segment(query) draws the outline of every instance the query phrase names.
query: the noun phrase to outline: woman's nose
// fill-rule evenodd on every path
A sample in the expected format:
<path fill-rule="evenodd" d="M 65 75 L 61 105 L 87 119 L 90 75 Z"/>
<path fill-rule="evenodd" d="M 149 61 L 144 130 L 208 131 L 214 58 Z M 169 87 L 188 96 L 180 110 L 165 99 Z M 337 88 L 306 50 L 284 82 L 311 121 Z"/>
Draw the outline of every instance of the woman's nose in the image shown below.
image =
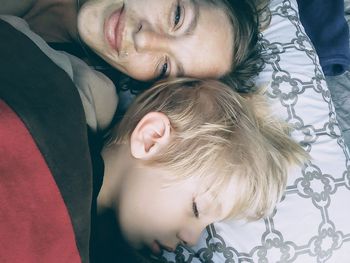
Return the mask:
<path fill-rule="evenodd" d="M 153 31 L 155 30 L 147 29 L 142 29 L 135 33 L 134 32 L 133 41 L 134 39 L 135 50 L 138 52 L 147 52 L 154 51 L 158 52 L 165 51 L 169 48 L 169 38 L 166 34 L 157 32 Z"/>

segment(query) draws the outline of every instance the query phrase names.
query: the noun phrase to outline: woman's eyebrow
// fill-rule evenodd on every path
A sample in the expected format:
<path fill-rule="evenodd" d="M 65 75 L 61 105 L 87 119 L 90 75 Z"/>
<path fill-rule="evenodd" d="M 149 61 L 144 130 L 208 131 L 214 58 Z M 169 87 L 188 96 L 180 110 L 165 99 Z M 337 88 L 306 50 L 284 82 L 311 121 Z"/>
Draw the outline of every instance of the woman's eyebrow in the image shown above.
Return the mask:
<path fill-rule="evenodd" d="M 188 27 L 185 32 L 186 35 L 192 35 L 195 30 L 197 26 L 199 17 L 200 15 L 200 7 L 197 1 L 193 0 L 190 0 L 190 7 L 192 10 L 193 14 L 191 22 L 190 22 Z"/>

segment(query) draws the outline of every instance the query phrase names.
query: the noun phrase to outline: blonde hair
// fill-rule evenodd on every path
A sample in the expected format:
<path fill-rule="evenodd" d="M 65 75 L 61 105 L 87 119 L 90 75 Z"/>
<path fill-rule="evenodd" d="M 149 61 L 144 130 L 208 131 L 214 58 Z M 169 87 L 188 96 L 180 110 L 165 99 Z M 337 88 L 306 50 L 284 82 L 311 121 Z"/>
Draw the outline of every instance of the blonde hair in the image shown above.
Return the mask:
<path fill-rule="evenodd" d="M 237 190 L 237 196 L 230 217 L 253 219 L 257 219 L 269 214 L 280 199 L 286 184 L 288 165 L 293 164 L 301 164 L 307 157 L 305 151 L 288 136 L 289 129 L 288 125 L 272 116 L 268 110 L 266 101 L 261 94 L 239 94 L 221 82 L 213 80 L 199 80 L 186 78 L 160 82 L 137 97 L 118 126 L 110 133 L 109 144 L 129 142 L 131 134 L 140 120 L 149 112 L 162 112 L 169 118 L 172 129 L 171 141 L 164 151 L 148 162 L 149 165 L 159 165 L 173 171 L 180 176 L 176 179 L 188 178 L 194 175 L 206 179 L 211 178 L 211 191 L 218 193 L 233 178 L 238 185 Z"/>

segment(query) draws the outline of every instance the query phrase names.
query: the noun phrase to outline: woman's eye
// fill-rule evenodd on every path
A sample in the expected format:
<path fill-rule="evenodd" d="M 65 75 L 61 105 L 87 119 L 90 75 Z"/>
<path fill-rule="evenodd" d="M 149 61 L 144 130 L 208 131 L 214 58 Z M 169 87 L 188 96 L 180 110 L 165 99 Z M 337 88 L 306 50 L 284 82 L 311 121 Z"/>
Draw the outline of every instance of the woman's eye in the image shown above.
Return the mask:
<path fill-rule="evenodd" d="M 158 78 L 161 79 L 166 77 L 168 69 L 168 62 L 166 61 L 161 67 L 160 72 Z"/>
<path fill-rule="evenodd" d="M 194 200 L 192 203 L 192 208 L 194 216 L 197 218 L 199 217 L 199 214 L 196 202 Z"/>
<path fill-rule="evenodd" d="M 178 3 L 177 5 L 174 19 L 174 25 L 177 26 L 180 20 L 181 16 L 181 7 Z"/>
<path fill-rule="evenodd" d="M 175 27 L 179 24 L 182 14 L 182 10 L 180 4 L 177 4 L 174 17 L 174 27 Z"/>

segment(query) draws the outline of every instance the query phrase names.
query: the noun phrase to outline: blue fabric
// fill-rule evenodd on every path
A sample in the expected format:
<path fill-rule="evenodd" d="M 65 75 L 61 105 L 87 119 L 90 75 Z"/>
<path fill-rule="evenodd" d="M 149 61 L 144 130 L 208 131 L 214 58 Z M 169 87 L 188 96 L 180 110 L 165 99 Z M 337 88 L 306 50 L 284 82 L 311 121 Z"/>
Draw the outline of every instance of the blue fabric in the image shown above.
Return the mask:
<path fill-rule="evenodd" d="M 317 52 L 320 59 L 320 63 L 326 76 L 333 76 L 341 74 L 349 68 L 350 62 L 349 33 L 349 29 L 344 16 L 344 0 L 297 0 L 299 8 L 300 19 Z"/>

